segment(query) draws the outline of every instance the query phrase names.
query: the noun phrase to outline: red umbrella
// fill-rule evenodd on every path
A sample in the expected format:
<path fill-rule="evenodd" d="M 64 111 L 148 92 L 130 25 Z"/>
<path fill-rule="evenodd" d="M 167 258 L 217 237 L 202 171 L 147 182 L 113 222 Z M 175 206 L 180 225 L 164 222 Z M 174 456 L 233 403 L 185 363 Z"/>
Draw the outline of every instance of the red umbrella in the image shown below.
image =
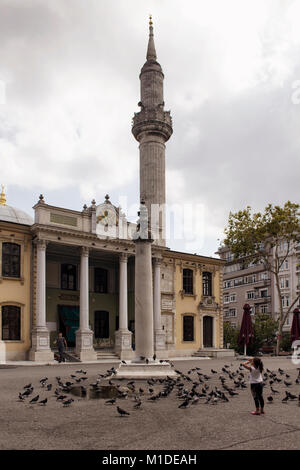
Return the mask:
<path fill-rule="evenodd" d="M 291 343 L 293 343 L 293 341 L 300 339 L 300 312 L 298 308 L 295 308 L 293 312 L 293 318 L 290 335 Z"/>
<path fill-rule="evenodd" d="M 250 310 L 251 308 L 249 304 L 245 304 L 243 308 L 244 310 L 241 327 L 238 339 L 238 344 L 243 345 L 244 345 L 244 355 L 246 355 L 246 349 L 248 344 L 253 341 L 254 336 L 253 331 L 253 326 L 252 324 Z"/>

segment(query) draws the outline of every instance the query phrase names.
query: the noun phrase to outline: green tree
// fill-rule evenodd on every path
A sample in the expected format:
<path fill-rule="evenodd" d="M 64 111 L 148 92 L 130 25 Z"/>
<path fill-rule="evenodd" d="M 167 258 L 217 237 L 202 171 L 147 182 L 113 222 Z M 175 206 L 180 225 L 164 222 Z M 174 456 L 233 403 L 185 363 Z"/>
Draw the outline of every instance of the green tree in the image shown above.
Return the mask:
<path fill-rule="evenodd" d="M 278 335 L 276 349 L 276 353 L 278 356 L 283 327 L 287 317 L 299 299 L 299 294 L 293 298 L 287 311 L 285 313 L 282 304 L 282 294 L 279 279 L 279 274 L 284 262 L 293 251 L 295 244 L 300 242 L 300 216 L 299 205 L 288 201 L 282 207 L 269 204 L 265 209 L 264 213 L 251 213 L 251 207 L 247 205 L 247 208 L 236 213 L 230 213 L 227 226 L 225 228 L 225 238 L 224 242 L 225 246 L 229 248 L 235 259 L 242 259 L 246 262 L 262 263 L 266 271 L 274 275 L 279 308 Z"/>
<path fill-rule="evenodd" d="M 230 344 L 230 348 L 235 350 L 236 351 L 241 352 L 241 348 L 238 344 L 238 342 L 239 328 L 233 328 L 229 322 L 224 322 L 223 328 L 224 338 L 224 345 Z"/>

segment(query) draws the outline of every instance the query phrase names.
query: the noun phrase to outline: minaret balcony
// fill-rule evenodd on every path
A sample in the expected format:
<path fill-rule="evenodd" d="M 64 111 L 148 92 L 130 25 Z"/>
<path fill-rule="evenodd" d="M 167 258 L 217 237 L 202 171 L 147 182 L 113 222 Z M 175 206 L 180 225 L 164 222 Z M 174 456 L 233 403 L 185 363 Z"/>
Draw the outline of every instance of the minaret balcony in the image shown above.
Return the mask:
<path fill-rule="evenodd" d="M 172 118 L 169 111 L 165 111 L 159 108 L 152 108 L 148 109 L 144 108 L 139 112 L 134 114 L 132 125 L 133 123 L 132 132 L 135 138 L 139 141 L 142 133 L 156 133 L 162 134 L 166 142 L 169 139 L 173 132 L 172 127 Z"/>

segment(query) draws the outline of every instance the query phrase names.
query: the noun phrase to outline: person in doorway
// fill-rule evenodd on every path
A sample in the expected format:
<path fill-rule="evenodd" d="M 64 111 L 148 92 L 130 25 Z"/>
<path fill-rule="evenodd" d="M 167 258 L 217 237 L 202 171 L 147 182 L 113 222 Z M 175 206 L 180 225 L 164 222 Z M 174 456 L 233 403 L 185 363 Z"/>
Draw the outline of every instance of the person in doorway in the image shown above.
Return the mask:
<path fill-rule="evenodd" d="M 59 332 L 58 335 L 57 339 L 53 342 L 53 344 L 57 344 L 59 355 L 59 363 L 64 362 L 65 362 L 65 350 L 67 347 L 67 343 L 65 338 L 63 337 L 62 332 Z"/>
<path fill-rule="evenodd" d="M 265 414 L 264 410 L 263 387 L 263 380 L 262 376 L 263 366 L 262 360 L 256 357 L 250 360 L 243 363 L 243 366 L 250 371 L 250 386 L 252 395 L 254 399 L 256 410 L 251 412 L 251 414 L 256 415 Z"/>

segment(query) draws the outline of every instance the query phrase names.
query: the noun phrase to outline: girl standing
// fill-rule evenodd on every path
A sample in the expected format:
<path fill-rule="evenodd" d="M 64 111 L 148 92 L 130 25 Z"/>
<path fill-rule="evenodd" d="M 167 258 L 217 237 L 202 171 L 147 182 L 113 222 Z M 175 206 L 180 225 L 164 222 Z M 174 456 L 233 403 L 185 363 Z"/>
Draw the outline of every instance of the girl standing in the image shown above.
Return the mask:
<path fill-rule="evenodd" d="M 250 371 L 250 382 L 251 392 L 254 399 L 256 410 L 250 413 L 256 415 L 265 414 L 264 410 L 263 387 L 263 380 L 262 376 L 263 366 L 262 360 L 256 357 L 242 364 L 244 367 Z"/>

